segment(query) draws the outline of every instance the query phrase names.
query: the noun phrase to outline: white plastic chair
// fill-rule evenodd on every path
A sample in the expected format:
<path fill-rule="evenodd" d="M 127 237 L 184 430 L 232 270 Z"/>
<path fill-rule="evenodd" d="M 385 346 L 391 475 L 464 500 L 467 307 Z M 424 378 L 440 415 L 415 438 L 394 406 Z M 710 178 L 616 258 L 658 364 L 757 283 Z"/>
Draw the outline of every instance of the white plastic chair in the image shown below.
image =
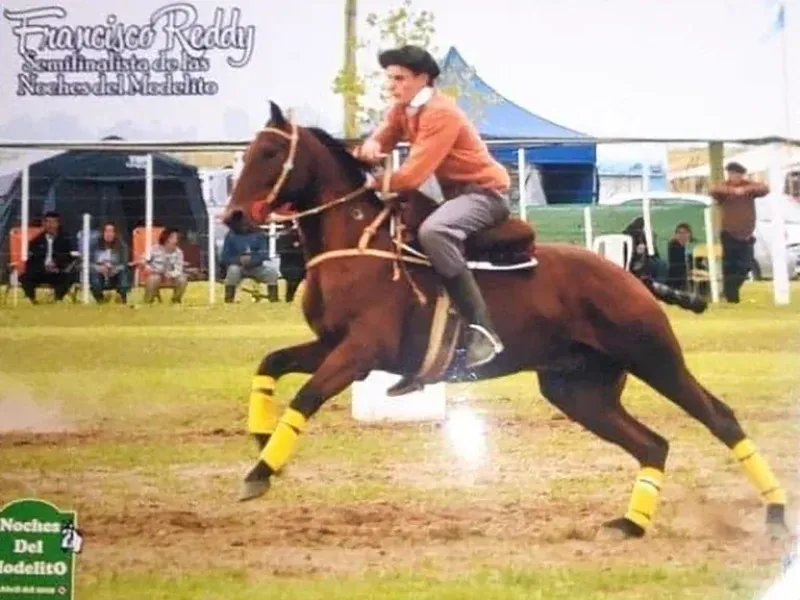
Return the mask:
<path fill-rule="evenodd" d="M 593 242 L 593 251 L 623 268 L 629 270 L 634 248 L 633 247 L 633 239 L 630 235 L 624 234 L 609 234 L 596 237 Z"/>

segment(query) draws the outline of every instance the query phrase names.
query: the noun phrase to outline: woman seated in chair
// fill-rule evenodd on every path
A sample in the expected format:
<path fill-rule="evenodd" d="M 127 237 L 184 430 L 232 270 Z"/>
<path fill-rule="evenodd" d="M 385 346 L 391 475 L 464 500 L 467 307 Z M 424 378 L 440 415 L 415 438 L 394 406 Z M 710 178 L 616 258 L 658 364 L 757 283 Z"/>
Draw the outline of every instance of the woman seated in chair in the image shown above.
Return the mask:
<path fill-rule="evenodd" d="M 152 303 L 160 287 L 173 287 L 172 303 L 180 303 L 188 283 L 188 278 L 184 271 L 184 255 L 179 246 L 179 240 L 180 234 L 176 228 L 165 228 L 160 235 L 158 243 L 151 249 L 151 258 L 146 262 L 147 268 L 145 303 Z"/>
<path fill-rule="evenodd" d="M 667 285 L 675 289 L 682 290 L 688 290 L 688 276 L 691 250 L 695 240 L 694 240 L 691 228 L 687 223 L 681 223 L 676 226 L 674 236 L 668 245 L 668 266 Z"/>
<path fill-rule="evenodd" d="M 654 233 L 652 234 L 653 254 L 649 255 L 647 248 L 643 217 L 636 217 L 623 231 L 623 233 L 631 236 L 633 244 L 633 254 L 630 264 L 630 272 L 642 280 L 650 280 L 659 282 L 663 281 L 664 277 L 665 266 L 658 252 L 656 237 Z"/>
<path fill-rule="evenodd" d="M 128 268 L 129 256 L 128 247 L 118 235 L 116 227 L 113 223 L 105 223 L 101 233 L 93 244 L 90 253 L 90 287 L 95 300 L 99 303 L 105 302 L 104 291 L 109 290 L 116 290 L 123 304 L 127 301 L 127 294 L 130 288 L 130 280 Z"/>

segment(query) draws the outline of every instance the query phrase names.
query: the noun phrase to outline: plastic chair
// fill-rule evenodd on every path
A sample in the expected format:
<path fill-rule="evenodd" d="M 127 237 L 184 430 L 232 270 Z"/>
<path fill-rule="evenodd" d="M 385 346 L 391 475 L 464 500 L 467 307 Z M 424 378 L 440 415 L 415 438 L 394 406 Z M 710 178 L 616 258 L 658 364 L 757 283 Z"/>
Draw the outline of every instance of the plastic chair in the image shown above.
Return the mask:
<path fill-rule="evenodd" d="M 593 242 L 593 251 L 623 268 L 629 270 L 633 254 L 633 239 L 630 235 L 624 234 L 608 234 L 596 237 Z"/>

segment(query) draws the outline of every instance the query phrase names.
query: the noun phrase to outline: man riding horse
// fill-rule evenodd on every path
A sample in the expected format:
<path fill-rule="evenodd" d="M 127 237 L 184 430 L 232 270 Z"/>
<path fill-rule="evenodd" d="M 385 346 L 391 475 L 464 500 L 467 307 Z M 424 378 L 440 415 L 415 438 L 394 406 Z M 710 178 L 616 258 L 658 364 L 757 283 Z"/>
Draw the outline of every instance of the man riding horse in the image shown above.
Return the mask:
<path fill-rule="evenodd" d="M 504 348 L 491 322 L 485 301 L 464 256 L 464 242 L 470 235 L 499 223 L 510 215 L 510 206 L 506 193 L 510 185 L 510 178 L 504 167 L 493 159 L 472 123 L 454 101 L 432 87 L 441 70 L 432 55 L 420 47 L 409 45 L 381 53 L 378 61 L 385 70 L 395 103 L 376 130 L 354 153 L 364 161 L 377 164 L 402 140 L 410 141 L 410 153 L 402 165 L 384 181 L 369 177 L 368 186 L 399 194 L 417 189 L 435 174 L 446 200 L 422 223 L 417 237 L 463 319 L 467 324 L 465 367 L 469 369 L 488 363 Z"/>

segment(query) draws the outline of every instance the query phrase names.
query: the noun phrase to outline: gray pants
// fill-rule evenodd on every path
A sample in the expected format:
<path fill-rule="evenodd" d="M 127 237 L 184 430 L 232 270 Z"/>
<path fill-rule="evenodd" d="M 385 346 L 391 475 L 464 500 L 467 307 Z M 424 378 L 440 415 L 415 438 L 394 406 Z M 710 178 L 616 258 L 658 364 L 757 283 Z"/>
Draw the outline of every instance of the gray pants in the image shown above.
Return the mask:
<path fill-rule="evenodd" d="M 507 197 L 475 187 L 465 188 L 465 193 L 443 203 L 422 223 L 418 235 L 420 243 L 431 262 L 434 269 L 443 277 L 450 278 L 460 275 L 466 268 L 466 261 L 464 255 L 464 242 L 471 234 L 498 224 L 510 215 L 510 205 Z"/>
<path fill-rule="evenodd" d="M 261 265 L 255 266 L 230 265 L 227 270 L 225 284 L 228 286 L 238 286 L 242 279 L 246 278 L 250 278 L 260 283 L 265 283 L 271 285 L 278 284 L 279 274 L 275 268 L 263 262 Z"/>

